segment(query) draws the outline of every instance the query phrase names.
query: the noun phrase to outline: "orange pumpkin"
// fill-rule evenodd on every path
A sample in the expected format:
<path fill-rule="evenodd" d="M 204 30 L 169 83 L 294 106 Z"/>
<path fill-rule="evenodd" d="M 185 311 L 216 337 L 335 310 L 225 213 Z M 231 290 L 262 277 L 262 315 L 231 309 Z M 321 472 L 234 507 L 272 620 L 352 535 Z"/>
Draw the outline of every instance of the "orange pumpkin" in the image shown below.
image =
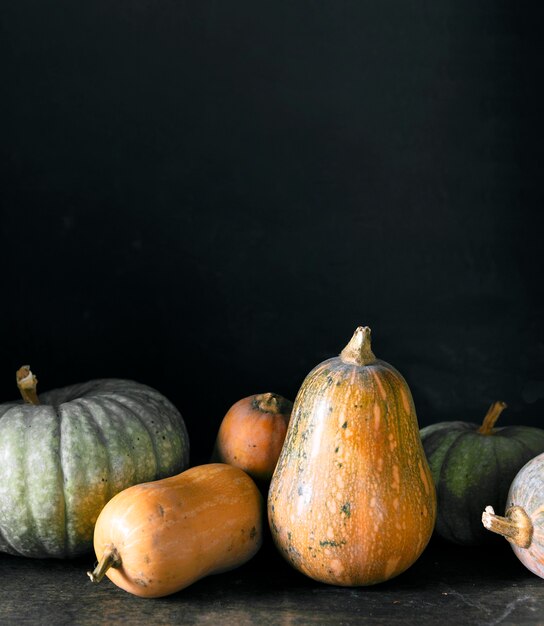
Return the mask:
<path fill-rule="evenodd" d="M 119 587 L 135 595 L 145 597 L 159 597 L 177 592 L 203 577 L 233 569 L 248 561 L 259 549 L 262 539 L 262 498 L 252 479 L 240 469 L 224 464 L 208 464 L 191 468 L 176 476 L 131 487 L 121 492 L 108 502 L 97 519 L 94 535 L 94 546 L 98 561 L 97 568 L 88 574 L 93 582 L 99 582 L 105 575 Z"/>
<path fill-rule="evenodd" d="M 418 558 L 431 537 L 436 515 L 436 494 L 430 471 L 422 448 L 412 396 L 404 379 L 395 368 L 374 356 L 370 343 L 370 329 L 360 327 L 339 357 L 326 360 L 309 373 L 298 392 L 286 438 L 269 490 L 268 513 L 274 542 L 293 566 L 313 579 L 330 584 L 351 586 L 368 585 L 385 581 L 403 572 Z"/>
<path fill-rule="evenodd" d="M 277 394 L 266 393 L 249 396 L 240 400 L 231 407 L 221 422 L 212 459 L 241 468 L 251 476 L 260 481 L 269 481 L 275 468 L 285 437 L 293 405 L 290 401 Z"/>

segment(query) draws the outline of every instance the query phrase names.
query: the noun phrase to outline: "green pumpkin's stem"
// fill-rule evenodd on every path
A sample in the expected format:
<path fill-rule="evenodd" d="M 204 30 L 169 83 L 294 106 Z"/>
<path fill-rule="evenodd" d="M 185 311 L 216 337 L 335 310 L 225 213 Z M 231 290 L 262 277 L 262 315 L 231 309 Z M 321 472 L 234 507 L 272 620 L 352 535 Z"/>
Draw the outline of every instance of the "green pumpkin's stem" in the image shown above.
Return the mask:
<path fill-rule="evenodd" d="M 506 402 L 499 401 L 495 401 L 490 407 L 484 419 L 482 424 L 477 432 L 483 435 L 490 435 L 493 433 L 493 429 L 500 415 L 507 406 Z"/>
<path fill-rule="evenodd" d="M 256 394 L 253 400 L 254 408 L 262 412 L 276 414 L 291 414 L 293 403 L 277 394 L 271 393 Z"/>
<path fill-rule="evenodd" d="M 361 366 L 367 365 L 376 361 L 376 358 L 371 349 L 371 331 L 369 327 L 363 327 L 359 326 L 355 331 L 350 341 L 342 351 L 340 355 L 341 360 L 345 363 Z"/>
<path fill-rule="evenodd" d="M 17 385 L 25 403 L 36 405 L 40 404 L 36 390 L 38 380 L 32 373 L 29 365 L 22 366 L 17 372 L 16 377 Z"/>
<path fill-rule="evenodd" d="M 116 548 L 112 546 L 111 548 L 105 550 L 100 560 L 93 571 L 88 571 L 87 574 L 93 583 L 99 583 L 103 578 L 110 567 L 119 568 L 122 562 L 121 558 Z"/>
<path fill-rule="evenodd" d="M 507 510 L 504 517 L 495 514 L 493 507 L 487 506 L 482 516 L 482 522 L 486 529 L 501 535 L 509 541 L 522 548 L 528 548 L 531 544 L 534 530 L 532 522 L 530 518 L 523 508 L 519 506 L 513 506 Z"/>

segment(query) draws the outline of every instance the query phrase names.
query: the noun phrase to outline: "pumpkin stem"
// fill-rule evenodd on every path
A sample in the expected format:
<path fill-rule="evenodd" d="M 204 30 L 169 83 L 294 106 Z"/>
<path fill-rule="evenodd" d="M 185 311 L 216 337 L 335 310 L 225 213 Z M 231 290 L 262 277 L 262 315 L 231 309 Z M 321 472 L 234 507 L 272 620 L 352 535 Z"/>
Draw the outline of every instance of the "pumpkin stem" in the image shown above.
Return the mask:
<path fill-rule="evenodd" d="M 486 529 L 501 535 L 509 541 L 522 548 L 527 548 L 531 545 L 533 533 L 533 525 L 528 515 L 522 507 L 518 506 L 513 506 L 507 510 L 504 517 L 495 514 L 493 507 L 487 506 L 482 516 L 482 522 Z"/>
<path fill-rule="evenodd" d="M 253 400 L 253 407 L 262 412 L 276 414 L 290 414 L 293 406 L 290 401 L 277 394 L 271 393 L 256 394 Z"/>
<path fill-rule="evenodd" d="M 35 375 L 33 375 L 28 365 L 20 367 L 16 374 L 16 379 L 18 388 L 25 403 L 36 405 L 40 404 L 37 394 L 36 389 L 38 381 Z"/>
<path fill-rule="evenodd" d="M 109 568 L 112 567 L 116 568 L 120 567 L 122 562 L 119 554 L 116 548 L 112 546 L 111 548 L 106 549 L 97 565 L 96 566 L 93 571 L 88 571 L 87 573 L 92 583 L 99 583 L 103 578 Z"/>
<path fill-rule="evenodd" d="M 342 351 L 340 355 L 341 360 L 345 363 L 361 366 L 367 365 L 376 361 L 376 358 L 371 349 L 371 331 L 369 327 L 363 327 L 359 326 L 355 331 L 350 341 Z"/>
<path fill-rule="evenodd" d="M 490 407 L 484 419 L 482 424 L 477 432 L 483 435 L 490 435 L 493 433 L 493 429 L 500 415 L 507 406 L 506 402 L 499 401 L 495 401 Z"/>

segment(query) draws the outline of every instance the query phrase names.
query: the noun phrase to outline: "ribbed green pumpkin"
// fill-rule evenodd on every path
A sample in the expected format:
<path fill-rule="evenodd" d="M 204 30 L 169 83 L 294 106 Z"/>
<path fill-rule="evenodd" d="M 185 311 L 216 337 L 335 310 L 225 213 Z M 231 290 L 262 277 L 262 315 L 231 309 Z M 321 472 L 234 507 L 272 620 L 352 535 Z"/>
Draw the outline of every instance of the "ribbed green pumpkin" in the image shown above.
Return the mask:
<path fill-rule="evenodd" d="M 40 404 L 13 402 L 0 405 L 0 551 L 31 557 L 71 557 L 91 550 L 94 525 L 100 511 L 115 494 L 131 485 L 177 474 L 189 465 L 189 441 L 184 421 L 177 409 L 159 392 L 147 386 L 128 380 L 104 379 L 66 387 L 41 394 Z M 32 402 L 32 390 L 27 396 L 27 402 Z M 34 378 L 28 369 L 27 382 Z"/>
<path fill-rule="evenodd" d="M 483 528 L 481 521 L 482 510 L 489 504 L 497 510 L 504 510 L 509 487 L 516 474 L 527 461 L 544 451 L 544 429 L 522 426 L 509 426 L 495 429 L 495 423 L 506 404 L 502 402 L 495 402 L 490 408 L 481 426 L 461 421 L 441 422 L 421 429 L 421 438 L 437 490 L 437 511 L 436 534 L 451 542 L 471 546 L 488 543 L 493 536 Z"/>

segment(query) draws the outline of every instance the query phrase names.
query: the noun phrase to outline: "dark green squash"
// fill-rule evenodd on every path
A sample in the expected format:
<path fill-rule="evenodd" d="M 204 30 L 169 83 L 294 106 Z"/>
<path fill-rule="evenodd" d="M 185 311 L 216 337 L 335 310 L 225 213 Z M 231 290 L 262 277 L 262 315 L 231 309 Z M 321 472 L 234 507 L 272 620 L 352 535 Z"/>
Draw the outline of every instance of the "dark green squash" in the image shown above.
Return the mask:
<path fill-rule="evenodd" d="M 178 410 L 158 391 L 133 381 L 110 379 L 97 380 L 52 391 L 42 394 L 39 402 L 36 393 L 36 379 L 26 366 L 18 371 L 18 382 L 24 401 L 0 404 L 0 552 L 32 557 L 70 557 L 91 550 L 94 525 L 100 511 L 115 494 L 131 485 L 177 474 L 189 465 L 189 441 L 184 422 Z"/>
<path fill-rule="evenodd" d="M 496 420 L 507 405 L 503 402 L 495 402 L 491 406 L 481 426 L 461 421 L 441 422 L 421 429 L 421 437 L 436 487 L 438 511 L 435 533 L 448 541 L 468 546 L 488 543 L 492 535 L 483 528 L 481 521 L 482 510 L 490 504 L 497 510 L 504 510 L 509 487 L 516 474 L 527 461 L 544 451 L 544 430 L 532 427 L 514 426 L 495 428 Z"/>

